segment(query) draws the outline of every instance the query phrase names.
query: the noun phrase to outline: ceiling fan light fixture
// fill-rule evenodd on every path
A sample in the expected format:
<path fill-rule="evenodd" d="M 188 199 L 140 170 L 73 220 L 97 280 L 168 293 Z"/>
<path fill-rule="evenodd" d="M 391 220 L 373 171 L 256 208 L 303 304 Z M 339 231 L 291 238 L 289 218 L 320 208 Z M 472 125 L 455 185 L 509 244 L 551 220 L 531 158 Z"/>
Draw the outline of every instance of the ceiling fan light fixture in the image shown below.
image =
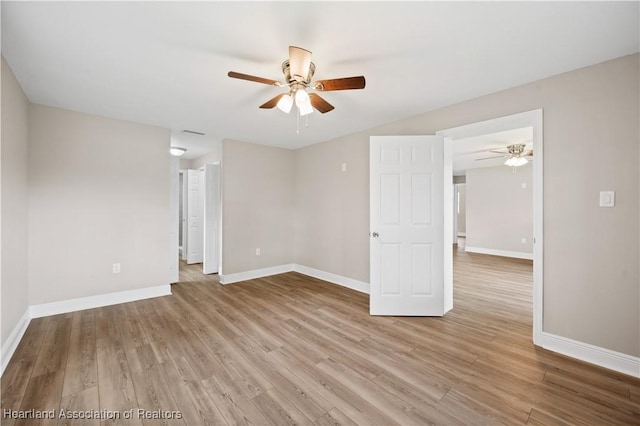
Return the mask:
<path fill-rule="evenodd" d="M 307 104 L 302 104 L 298 106 L 300 114 L 300 116 L 304 116 L 309 114 L 313 112 L 313 108 L 311 104 L 309 103 L 305 103 Z"/>
<path fill-rule="evenodd" d="M 297 89 L 295 93 L 295 101 L 297 108 L 301 108 L 305 105 L 310 105 L 310 101 L 309 94 L 303 89 Z"/>
<path fill-rule="evenodd" d="M 287 114 L 291 111 L 293 104 L 293 100 L 291 95 L 288 94 L 281 97 L 277 104 L 277 107 L 282 111 Z"/>
<path fill-rule="evenodd" d="M 504 164 L 507 166 L 514 167 L 519 167 L 524 165 L 528 163 L 528 161 L 525 157 L 516 156 L 510 158 L 506 160 Z"/>
<path fill-rule="evenodd" d="M 309 114 L 313 112 L 313 108 L 311 104 L 310 96 L 304 88 L 298 88 L 295 92 L 295 103 L 299 110 L 300 116 L 304 116 Z"/>
<path fill-rule="evenodd" d="M 177 147 L 170 147 L 170 154 L 174 156 L 182 156 L 187 151 L 185 148 Z"/>

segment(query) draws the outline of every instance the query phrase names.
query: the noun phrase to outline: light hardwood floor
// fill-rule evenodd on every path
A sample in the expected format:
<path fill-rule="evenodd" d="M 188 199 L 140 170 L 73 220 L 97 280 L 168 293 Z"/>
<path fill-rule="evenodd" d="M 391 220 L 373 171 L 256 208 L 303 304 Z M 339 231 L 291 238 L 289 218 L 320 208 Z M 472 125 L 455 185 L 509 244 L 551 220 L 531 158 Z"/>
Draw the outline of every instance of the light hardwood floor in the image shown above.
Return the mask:
<path fill-rule="evenodd" d="M 182 419 L 167 420 L 167 424 L 254 424 L 261 425 L 310 424 L 324 425 L 353 424 L 403 425 L 586 424 L 595 425 L 640 424 L 640 381 L 536 348 L 531 342 L 532 262 L 455 251 L 455 309 L 443 318 L 369 317 L 368 296 L 295 273 L 221 286 L 215 276 L 204 276 L 195 268 L 182 265 L 181 282 L 173 286 L 170 296 L 32 320 L 27 331 L 2 378 L 2 425 L 39 423 L 6 418 L 6 410 L 67 410 L 70 414 L 92 409 L 103 415 L 122 414 L 141 408 L 148 415 L 177 416 L 171 411 L 180 411 Z M 129 420 L 122 418 L 116 423 L 159 424 L 158 420 L 140 419 L 136 410 Z M 63 418 L 43 424 L 68 424 Z M 97 421 L 84 420 L 76 424 L 101 424 Z"/>

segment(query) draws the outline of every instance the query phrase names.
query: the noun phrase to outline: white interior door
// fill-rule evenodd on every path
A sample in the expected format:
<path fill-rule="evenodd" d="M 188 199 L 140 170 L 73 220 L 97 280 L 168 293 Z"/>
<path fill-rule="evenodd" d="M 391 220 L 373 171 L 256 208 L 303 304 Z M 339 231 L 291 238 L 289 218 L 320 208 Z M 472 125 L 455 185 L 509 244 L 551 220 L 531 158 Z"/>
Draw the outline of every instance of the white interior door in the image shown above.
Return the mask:
<path fill-rule="evenodd" d="M 187 170 L 181 170 L 180 173 L 181 196 L 179 201 L 182 207 L 181 222 L 180 224 L 181 228 L 181 233 L 182 237 L 180 243 L 181 252 L 181 256 L 182 260 L 187 261 L 187 251 L 188 229 L 188 185 Z"/>
<path fill-rule="evenodd" d="M 443 136 L 380 136 L 370 138 L 370 253 L 371 263 L 370 315 L 422 316 L 442 316 L 444 312 L 444 231 Z"/>
<path fill-rule="evenodd" d="M 220 186 L 219 184 L 220 168 L 219 164 L 206 164 L 204 169 L 205 185 L 204 220 L 204 253 L 203 270 L 204 274 L 219 273 L 219 248 L 220 234 L 219 230 L 220 216 Z"/>
<path fill-rule="evenodd" d="M 187 211 L 188 220 L 187 243 L 187 264 L 203 263 L 204 227 L 203 228 L 204 205 L 204 196 L 203 171 L 195 170 L 187 170 L 187 184 L 188 188 L 187 195 L 187 202 L 188 206 Z"/>

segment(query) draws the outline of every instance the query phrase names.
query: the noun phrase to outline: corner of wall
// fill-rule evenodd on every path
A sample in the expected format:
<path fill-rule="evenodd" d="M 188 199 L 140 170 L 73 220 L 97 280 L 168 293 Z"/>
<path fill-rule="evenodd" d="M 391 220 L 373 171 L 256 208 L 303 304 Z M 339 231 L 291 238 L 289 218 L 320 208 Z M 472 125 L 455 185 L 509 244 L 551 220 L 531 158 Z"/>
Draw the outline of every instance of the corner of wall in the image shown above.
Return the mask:
<path fill-rule="evenodd" d="M 0 350 L 0 376 L 3 374 L 16 349 L 17 349 L 19 343 L 24 335 L 31 320 L 29 313 L 29 309 L 27 308 L 5 341 L 4 341 Z"/>
<path fill-rule="evenodd" d="M 0 245 L 1 317 L 0 341 L 2 346 L 3 362 L 6 351 L 13 343 L 16 327 L 20 328 L 22 323 L 21 317 L 28 306 L 28 252 L 27 248 L 28 226 L 28 155 L 29 129 L 29 102 L 6 60 L 1 57 L 1 132 L 0 185 L 0 215 L 1 241 Z"/>

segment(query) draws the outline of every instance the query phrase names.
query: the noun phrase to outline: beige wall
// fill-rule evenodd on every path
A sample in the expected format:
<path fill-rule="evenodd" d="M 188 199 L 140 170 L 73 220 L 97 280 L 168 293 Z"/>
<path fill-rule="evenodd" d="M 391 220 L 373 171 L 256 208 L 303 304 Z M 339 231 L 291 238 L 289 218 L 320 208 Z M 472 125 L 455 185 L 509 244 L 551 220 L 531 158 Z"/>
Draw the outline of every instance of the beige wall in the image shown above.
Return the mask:
<path fill-rule="evenodd" d="M 191 163 L 192 165 L 192 160 L 188 159 L 180 158 L 179 161 L 179 169 L 182 170 L 192 169 Z"/>
<path fill-rule="evenodd" d="M 466 179 L 466 247 L 523 253 L 533 256 L 533 220 L 532 165 L 530 163 L 517 168 L 517 174 L 513 173 L 512 168 L 504 166 L 481 168 L 467 170 Z M 521 238 L 526 238 L 526 244 L 521 243 Z"/>
<path fill-rule="evenodd" d="M 221 141 L 205 136 L 198 137 L 201 144 L 206 144 L 210 151 L 198 157 L 190 159 L 186 159 L 182 157 L 179 158 L 179 168 L 182 170 L 192 169 L 196 170 L 202 167 L 206 164 L 214 164 L 222 161 L 222 141 Z M 184 143 L 180 143 L 180 139 L 176 136 L 172 136 L 172 146 L 178 146 L 185 145 Z"/>
<path fill-rule="evenodd" d="M 639 190 L 639 55 L 636 54 L 489 95 L 300 150 L 296 153 L 299 173 L 297 229 L 297 246 L 299 262 L 322 270 L 369 282 L 367 226 L 368 220 L 368 145 L 370 135 L 432 134 L 440 130 L 539 108 L 544 110 L 544 331 L 635 356 L 640 356 Z M 336 161 L 346 161 L 356 165 L 347 181 L 336 179 L 315 180 L 335 174 Z M 615 190 L 617 205 L 612 209 L 598 208 L 599 190 Z M 338 249 L 353 262 L 349 265 L 342 259 L 326 252 Z M 318 209 L 318 200 L 333 201 L 333 205 Z M 337 236 L 337 230 L 351 233 L 351 238 L 343 239 Z M 313 167 L 313 172 L 300 170 L 305 167 Z"/>
<path fill-rule="evenodd" d="M 456 210 L 455 214 L 457 215 L 456 222 L 458 235 L 462 234 L 466 235 L 467 209 L 466 198 L 467 194 L 466 187 L 466 183 L 457 183 L 456 186 L 458 194 L 459 203 L 458 208 L 459 214 Z"/>
<path fill-rule="evenodd" d="M 28 263 L 27 240 L 28 186 L 28 101 L 5 60 L 2 57 L 1 80 L 1 134 L 0 138 L 1 224 L 1 310 L 1 345 L 5 344 L 7 338 L 16 326 L 28 307 Z"/>
<path fill-rule="evenodd" d="M 212 151 L 206 154 L 196 158 L 190 161 L 188 165 L 190 169 L 199 169 L 206 164 L 213 164 L 218 163 L 222 161 L 222 142 L 214 142 Z"/>
<path fill-rule="evenodd" d="M 344 144 L 340 141 L 332 141 L 307 147 L 296 151 L 296 183 L 295 263 L 305 266 L 363 281 L 368 283 L 369 255 L 369 158 L 368 143 L 350 143 Z M 342 171 L 342 163 L 346 163 L 346 171 Z"/>
<path fill-rule="evenodd" d="M 222 227 L 223 245 L 222 274 L 230 274 L 281 265 L 291 264 L 293 260 L 293 231 L 295 175 L 294 170 L 294 151 L 228 140 L 223 143 L 222 179 L 223 197 L 223 223 Z M 256 248 L 261 248 L 261 255 L 256 257 Z"/>
<path fill-rule="evenodd" d="M 29 170 L 29 304 L 38 304 L 168 284 L 167 248 L 169 244 L 169 154 L 170 132 L 164 129 L 37 105 L 30 105 Z M 121 263 L 122 273 L 112 274 L 112 263 Z"/>

